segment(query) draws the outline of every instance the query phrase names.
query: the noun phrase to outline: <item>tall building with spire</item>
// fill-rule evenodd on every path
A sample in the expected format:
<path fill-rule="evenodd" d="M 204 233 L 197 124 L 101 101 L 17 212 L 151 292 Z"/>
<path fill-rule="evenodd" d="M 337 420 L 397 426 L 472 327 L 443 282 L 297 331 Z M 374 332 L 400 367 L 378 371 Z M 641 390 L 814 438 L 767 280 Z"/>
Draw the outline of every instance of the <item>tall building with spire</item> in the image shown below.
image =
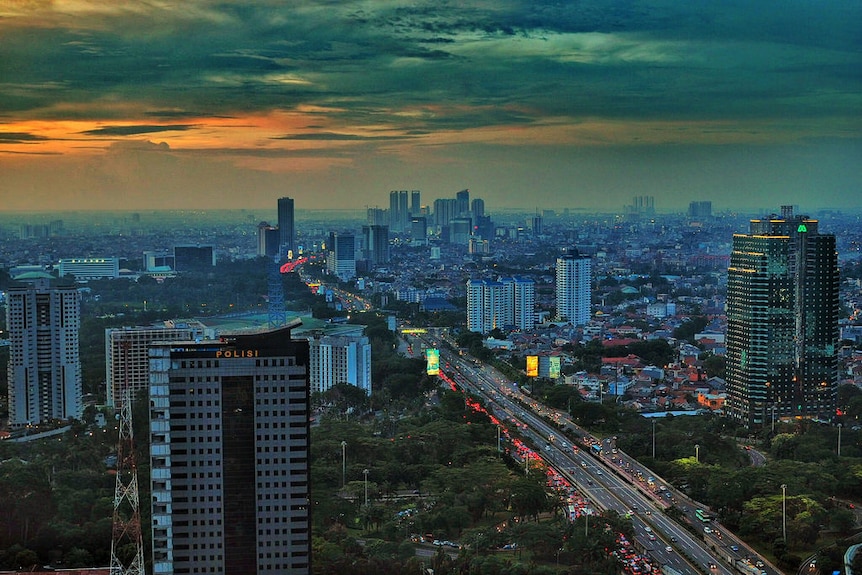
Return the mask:
<path fill-rule="evenodd" d="M 26 281 L 24 285 L 9 288 L 7 292 L 6 315 L 9 342 L 8 381 L 9 427 L 18 428 L 54 420 L 81 419 L 83 414 L 81 365 L 79 352 L 80 296 L 76 285 L 52 285 L 52 280 L 37 273 L 33 278 L 18 278 Z"/>
<path fill-rule="evenodd" d="M 839 276 L 835 237 L 831 234 L 820 233 L 818 221 L 803 215 L 794 215 L 792 207 L 783 205 L 781 214 L 750 221 L 749 234 L 734 234 L 728 276 L 727 301 L 727 415 L 748 426 L 760 425 L 776 416 L 831 419 L 834 413 L 838 378 L 839 306 Z"/>

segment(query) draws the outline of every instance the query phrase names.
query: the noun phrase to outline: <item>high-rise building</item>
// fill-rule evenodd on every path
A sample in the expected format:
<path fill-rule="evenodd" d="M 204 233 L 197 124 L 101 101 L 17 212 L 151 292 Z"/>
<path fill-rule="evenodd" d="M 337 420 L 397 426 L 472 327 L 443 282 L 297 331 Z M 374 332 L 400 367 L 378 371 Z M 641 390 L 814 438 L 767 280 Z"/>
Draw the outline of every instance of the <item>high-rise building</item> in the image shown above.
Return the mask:
<path fill-rule="evenodd" d="M 106 379 L 107 405 L 120 408 L 125 389 L 130 390 L 130 398 L 136 398 L 139 391 L 149 389 L 149 362 L 148 351 L 151 344 L 157 341 L 191 341 L 210 334 L 204 325 L 196 321 L 181 322 L 167 321 L 159 325 L 133 327 L 109 328 L 105 330 Z"/>
<path fill-rule="evenodd" d="M 20 280 L 27 281 L 27 285 L 10 287 L 7 292 L 6 317 L 9 343 L 8 390 L 9 426 L 15 428 L 44 423 L 53 419 L 64 420 L 81 418 L 83 414 L 81 369 L 79 351 L 80 296 L 76 286 L 52 285 L 50 279 L 41 274 L 21 276 Z"/>
<path fill-rule="evenodd" d="M 294 199 L 287 197 L 278 198 L 278 220 L 280 255 L 286 257 L 292 251 L 296 250 L 296 235 L 295 226 Z"/>
<path fill-rule="evenodd" d="M 315 336 L 309 339 L 310 348 L 309 379 L 312 393 L 317 392 L 324 392 L 339 383 L 347 383 L 363 389 L 370 395 L 372 391 L 371 370 L 371 346 L 368 338 L 361 335 Z"/>
<path fill-rule="evenodd" d="M 215 266 L 216 260 L 215 252 L 212 245 L 183 245 L 174 247 L 174 262 L 175 270 L 180 272 L 189 271 L 204 271 Z"/>
<path fill-rule="evenodd" d="M 532 279 L 516 278 L 502 278 L 498 281 L 480 280 L 468 280 L 467 285 L 467 327 L 469 331 L 487 333 L 495 328 L 504 329 L 513 328 L 528 330 L 535 328 L 535 283 Z"/>
<path fill-rule="evenodd" d="M 348 281 L 356 276 L 356 243 L 355 236 L 351 234 L 332 232 L 329 237 L 327 245 L 327 269 L 331 274 L 336 275 L 341 281 Z"/>
<path fill-rule="evenodd" d="M 389 212 L 390 220 L 390 230 L 394 232 L 403 232 L 407 230 L 409 223 L 410 212 L 408 202 L 408 192 L 404 190 L 390 192 L 390 208 Z"/>
<path fill-rule="evenodd" d="M 575 325 L 584 325 L 589 321 L 591 314 L 591 257 L 584 255 L 580 255 L 576 249 L 558 257 L 556 263 L 556 283 L 557 319 L 561 321 L 567 321 Z"/>
<path fill-rule="evenodd" d="M 711 218 L 712 214 L 712 205 L 711 201 L 694 201 L 689 203 L 688 216 L 692 218 Z"/>
<path fill-rule="evenodd" d="M 411 243 L 415 246 L 427 245 L 427 221 L 425 217 L 418 216 L 411 219 Z"/>
<path fill-rule="evenodd" d="M 311 570 L 311 533 L 310 518 L 308 340 L 292 340 L 290 331 L 300 323 L 296 321 L 282 328 L 264 333 L 224 337 L 216 341 L 163 343 L 150 346 L 150 430 L 152 562 L 154 575 L 209 573 L 223 575 L 246 574 L 308 574 Z"/>
<path fill-rule="evenodd" d="M 471 216 L 474 222 L 476 222 L 485 215 L 485 205 L 484 201 L 480 198 L 474 198 L 471 203 Z"/>
<path fill-rule="evenodd" d="M 422 215 L 421 200 L 421 190 L 412 190 L 410 196 L 410 206 L 409 215 L 412 217 L 416 217 Z"/>
<path fill-rule="evenodd" d="M 457 217 L 456 209 L 457 207 L 457 200 L 450 198 L 443 198 L 434 200 L 434 220 L 435 226 L 439 227 L 448 226 L 451 220 Z"/>
<path fill-rule="evenodd" d="M 469 240 L 472 234 L 472 223 L 469 217 L 464 218 L 455 218 L 450 221 L 450 242 L 454 244 L 465 246 L 469 245 Z"/>
<path fill-rule="evenodd" d="M 470 194 L 467 188 L 456 193 L 456 210 L 455 217 L 470 217 Z"/>
<path fill-rule="evenodd" d="M 367 225 L 388 225 L 389 221 L 388 213 L 386 210 L 379 208 L 367 208 Z"/>
<path fill-rule="evenodd" d="M 726 412 L 732 418 L 748 426 L 760 425 L 775 416 L 831 419 L 834 414 L 838 378 L 839 306 L 839 275 L 834 234 L 820 234 L 818 221 L 794 213 L 791 206 L 784 206 L 781 214 L 751 221 L 749 234 L 734 234 L 728 276 L 727 299 L 727 395 Z"/>
<path fill-rule="evenodd" d="M 387 225 L 370 225 L 362 227 L 363 237 L 363 247 L 366 258 L 372 266 L 377 266 L 389 263 L 390 259 L 389 230 Z"/>
<path fill-rule="evenodd" d="M 266 222 L 261 222 L 258 226 L 258 241 L 257 256 L 275 257 L 279 254 L 280 238 L 280 230 Z"/>

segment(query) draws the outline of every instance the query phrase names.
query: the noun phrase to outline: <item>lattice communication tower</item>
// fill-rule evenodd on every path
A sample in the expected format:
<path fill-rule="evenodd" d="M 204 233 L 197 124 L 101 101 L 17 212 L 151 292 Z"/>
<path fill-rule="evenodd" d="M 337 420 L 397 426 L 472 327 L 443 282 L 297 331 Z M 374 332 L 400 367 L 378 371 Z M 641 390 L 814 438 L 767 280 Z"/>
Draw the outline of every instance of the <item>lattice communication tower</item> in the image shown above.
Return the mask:
<path fill-rule="evenodd" d="M 113 503 L 113 514 L 110 571 L 110 575 L 145 575 L 136 458 L 134 448 L 132 424 L 132 395 L 126 380 L 122 396 L 122 401 L 119 417 L 119 430 L 115 492 Z M 128 342 L 124 342 L 123 350 L 126 361 L 124 368 L 128 370 Z"/>

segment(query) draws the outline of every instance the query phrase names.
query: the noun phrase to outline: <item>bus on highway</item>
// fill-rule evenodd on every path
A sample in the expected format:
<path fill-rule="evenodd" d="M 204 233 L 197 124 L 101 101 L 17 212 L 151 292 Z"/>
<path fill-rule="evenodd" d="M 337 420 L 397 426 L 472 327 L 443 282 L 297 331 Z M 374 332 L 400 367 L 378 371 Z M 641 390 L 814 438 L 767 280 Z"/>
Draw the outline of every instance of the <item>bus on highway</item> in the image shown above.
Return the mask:
<path fill-rule="evenodd" d="M 590 450 L 593 455 L 597 456 L 601 455 L 602 449 L 601 445 L 599 444 L 592 444 Z"/>
<path fill-rule="evenodd" d="M 706 512 L 702 509 L 698 508 L 695 512 L 695 515 L 698 520 L 705 523 L 711 521 L 711 516 Z"/>

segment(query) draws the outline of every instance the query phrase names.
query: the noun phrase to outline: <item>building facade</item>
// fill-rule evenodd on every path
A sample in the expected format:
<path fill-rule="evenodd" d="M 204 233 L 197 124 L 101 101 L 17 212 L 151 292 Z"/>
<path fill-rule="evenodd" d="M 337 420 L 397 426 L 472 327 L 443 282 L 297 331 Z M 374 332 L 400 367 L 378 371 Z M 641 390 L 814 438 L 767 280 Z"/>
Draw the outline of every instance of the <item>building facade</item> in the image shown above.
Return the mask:
<path fill-rule="evenodd" d="M 9 424 L 11 428 L 19 428 L 55 420 L 81 419 L 83 414 L 81 369 L 79 352 L 80 296 L 75 286 L 54 286 L 48 278 L 40 277 L 28 280 L 25 286 L 10 287 L 7 292 L 6 317 L 9 343 L 8 381 Z"/>
<path fill-rule="evenodd" d="M 839 307 L 839 275 L 834 235 L 819 233 L 819 222 L 804 216 L 795 216 L 791 207 L 784 206 L 781 214 L 750 221 L 750 233 L 734 235 L 728 276 L 727 299 L 727 353 L 726 370 L 727 392 L 726 412 L 732 418 L 749 426 L 761 425 L 775 417 L 804 417 L 830 420 L 834 414 L 838 379 Z"/>
<path fill-rule="evenodd" d="M 314 337 L 309 339 L 310 357 L 309 379 L 312 392 L 324 392 L 339 383 L 347 383 L 365 390 L 369 396 L 372 392 L 371 369 L 371 346 L 368 338 L 364 336 L 339 335 Z"/>
<path fill-rule="evenodd" d="M 117 408 L 121 407 L 125 390 L 129 391 L 131 397 L 135 398 L 141 390 L 147 390 L 149 385 L 149 346 L 158 341 L 192 341 L 210 335 L 204 325 L 199 322 L 179 322 L 167 321 L 160 325 L 114 328 L 105 329 L 106 384 L 107 405 Z"/>
<path fill-rule="evenodd" d="M 280 255 L 284 257 L 288 256 L 289 252 L 296 250 L 295 214 L 294 213 L 294 199 L 287 197 L 278 198 L 278 218 L 279 240 L 279 247 Z"/>
<path fill-rule="evenodd" d="M 119 258 L 115 257 L 102 257 L 98 258 L 64 258 L 59 260 L 59 276 L 64 277 L 68 275 L 74 276 L 76 280 L 102 279 L 105 278 L 114 279 L 119 277 Z"/>
<path fill-rule="evenodd" d="M 467 285 L 467 330 L 486 334 L 494 329 L 516 329 L 529 330 L 535 328 L 535 283 L 532 279 L 518 278 L 503 278 L 498 281 L 480 280 L 468 280 Z"/>
<path fill-rule="evenodd" d="M 343 281 L 348 281 L 356 276 L 356 240 L 355 235 L 335 232 L 329 234 L 329 240 L 327 244 L 327 269 L 329 273 L 334 275 Z"/>
<path fill-rule="evenodd" d="M 591 260 L 589 256 L 579 254 L 575 251 L 566 253 L 557 258 L 556 265 L 556 279 L 555 283 L 557 306 L 557 320 L 570 322 L 575 325 L 585 325 L 591 318 Z"/>
<path fill-rule="evenodd" d="M 310 573 L 311 545 L 309 486 L 309 432 L 308 341 L 291 339 L 290 331 L 299 322 L 265 333 L 222 338 L 216 341 L 166 343 L 150 346 L 150 415 L 153 575 L 180 575 L 185 573 L 303 575 Z"/>

